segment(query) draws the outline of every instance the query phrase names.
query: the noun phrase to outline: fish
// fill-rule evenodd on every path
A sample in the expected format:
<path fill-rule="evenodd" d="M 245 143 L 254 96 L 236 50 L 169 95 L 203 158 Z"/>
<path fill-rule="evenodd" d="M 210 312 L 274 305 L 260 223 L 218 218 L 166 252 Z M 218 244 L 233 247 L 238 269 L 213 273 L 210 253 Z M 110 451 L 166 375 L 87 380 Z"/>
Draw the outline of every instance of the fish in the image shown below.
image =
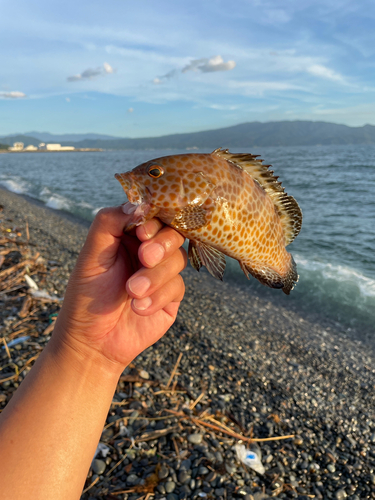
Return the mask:
<path fill-rule="evenodd" d="M 142 224 L 153 217 L 158 217 L 165 224 L 172 227 L 189 240 L 188 255 L 192 267 L 199 271 L 203 265 L 216 278 L 223 280 L 227 256 L 237 260 L 246 277 L 254 276 L 260 283 L 272 288 L 281 289 L 288 296 L 298 280 L 296 263 L 286 248 L 299 234 L 302 223 L 302 212 L 296 200 L 287 194 L 272 170 L 256 155 L 245 153 L 231 153 L 226 149 L 218 148 L 210 154 L 189 153 L 161 157 L 145 162 L 128 172 L 115 175 L 126 193 L 128 202 L 122 206 L 125 213 L 133 215 L 125 231 Z"/>

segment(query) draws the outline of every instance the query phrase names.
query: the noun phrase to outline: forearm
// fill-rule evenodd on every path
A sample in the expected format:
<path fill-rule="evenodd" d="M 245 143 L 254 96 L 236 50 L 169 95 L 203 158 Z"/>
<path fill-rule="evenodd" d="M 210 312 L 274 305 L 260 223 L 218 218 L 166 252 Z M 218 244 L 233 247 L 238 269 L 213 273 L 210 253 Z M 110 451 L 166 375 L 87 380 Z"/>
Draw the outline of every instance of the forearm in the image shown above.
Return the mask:
<path fill-rule="evenodd" d="M 61 342 L 56 333 L 0 417 L 0 472 L 1 479 L 0 500 L 12 498 L 18 500 L 33 498 L 40 500 L 60 499 L 72 500 L 80 497 L 86 476 L 104 425 L 105 420 L 122 367 L 114 365 L 104 359 L 102 355 L 83 346 L 76 349 Z"/>

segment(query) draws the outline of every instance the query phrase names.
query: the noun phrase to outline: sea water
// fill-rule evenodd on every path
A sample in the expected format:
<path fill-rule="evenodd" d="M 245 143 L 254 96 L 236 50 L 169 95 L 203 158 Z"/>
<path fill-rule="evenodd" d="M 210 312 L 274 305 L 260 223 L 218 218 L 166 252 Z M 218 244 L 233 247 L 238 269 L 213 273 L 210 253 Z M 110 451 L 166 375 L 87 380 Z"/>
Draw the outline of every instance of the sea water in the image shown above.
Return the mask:
<path fill-rule="evenodd" d="M 344 146 L 274 147 L 253 148 L 250 153 L 261 155 L 266 164 L 271 164 L 289 194 L 295 197 L 303 210 L 303 223 L 300 235 L 287 249 L 294 254 L 301 280 L 288 298 L 278 290 L 268 290 L 253 279 L 247 282 L 236 261 L 229 260 L 225 278 L 237 284 L 242 293 L 249 291 L 259 293 L 285 306 L 298 309 L 310 314 L 333 321 L 344 331 L 354 330 L 375 336 L 375 146 L 357 145 Z M 44 202 L 50 208 L 66 211 L 90 220 L 101 207 L 122 204 L 126 199 L 119 182 L 114 179 L 115 172 L 124 172 L 149 159 L 170 154 L 186 153 L 186 151 L 164 150 L 160 151 L 124 151 L 0 154 L 0 185 L 15 193 L 26 194 Z M 248 152 L 244 149 L 237 152 Z"/>

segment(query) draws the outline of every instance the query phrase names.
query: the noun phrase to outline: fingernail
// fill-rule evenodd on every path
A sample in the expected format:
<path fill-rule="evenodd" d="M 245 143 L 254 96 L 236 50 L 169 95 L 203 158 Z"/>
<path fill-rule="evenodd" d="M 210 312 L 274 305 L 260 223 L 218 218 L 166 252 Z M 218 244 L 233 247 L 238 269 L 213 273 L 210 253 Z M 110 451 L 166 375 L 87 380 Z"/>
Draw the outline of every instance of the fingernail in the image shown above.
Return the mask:
<path fill-rule="evenodd" d="M 128 281 L 128 286 L 131 292 L 137 295 L 142 295 L 147 292 L 151 284 L 151 282 L 147 277 L 143 276 L 140 276 L 133 278 Z"/>
<path fill-rule="evenodd" d="M 152 302 L 151 298 L 150 297 L 146 297 L 142 299 L 133 299 L 133 306 L 137 309 L 143 311 L 147 309 L 151 306 Z"/>
<path fill-rule="evenodd" d="M 151 266 L 154 266 L 160 262 L 163 258 L 165 254 L 165 251 L 163 246 L 157 243 L 152 243 L 144 248 L 143 253 L 143 257 L 146 263 Z"/>

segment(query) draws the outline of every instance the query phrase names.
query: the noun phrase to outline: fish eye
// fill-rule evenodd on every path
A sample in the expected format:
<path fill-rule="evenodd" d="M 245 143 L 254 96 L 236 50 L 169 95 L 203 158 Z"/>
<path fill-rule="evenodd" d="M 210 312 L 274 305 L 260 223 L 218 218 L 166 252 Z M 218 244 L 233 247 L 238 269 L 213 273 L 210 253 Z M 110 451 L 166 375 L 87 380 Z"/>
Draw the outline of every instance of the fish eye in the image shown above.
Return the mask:
<path fill-rule="evenodd" d="M 154 178 L 158 178 L 162 176 L 164 172 L 162 168 L 161 167 L 156 165 L 151 165 L 148 170 L 148 174 L 149 176 Z"/>

